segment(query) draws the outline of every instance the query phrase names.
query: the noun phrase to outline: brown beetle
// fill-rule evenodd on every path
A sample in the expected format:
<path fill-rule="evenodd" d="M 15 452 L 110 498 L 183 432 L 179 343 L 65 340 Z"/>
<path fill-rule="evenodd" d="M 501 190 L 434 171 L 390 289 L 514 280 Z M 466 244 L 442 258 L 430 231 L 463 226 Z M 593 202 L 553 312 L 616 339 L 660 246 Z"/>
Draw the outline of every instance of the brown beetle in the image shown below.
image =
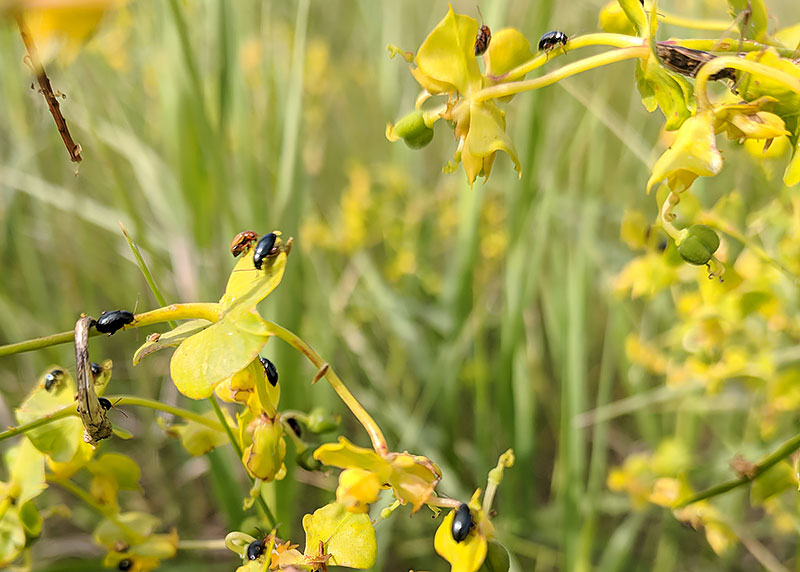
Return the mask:
<path fill-rule="evenodd" d="M 491 31 L 489 27 L 483 23 L 483 16 L 478 6 L 478 11 L 481 17 L 482 24 L 476 38 L 474 46 L 474 53 L 476 57 L 485 53 L 489 46 L 491 39 Z"/>
<path fill-rule="evenodd" d="M 250 245 L 258 240 L 258 235 L 253 231 L 247 230 L 249 231 L 242 231 L 235 236 L 231 243 L 230 249 L 233 256 L 237 257 L 248 248 L 250 247 Z"/>

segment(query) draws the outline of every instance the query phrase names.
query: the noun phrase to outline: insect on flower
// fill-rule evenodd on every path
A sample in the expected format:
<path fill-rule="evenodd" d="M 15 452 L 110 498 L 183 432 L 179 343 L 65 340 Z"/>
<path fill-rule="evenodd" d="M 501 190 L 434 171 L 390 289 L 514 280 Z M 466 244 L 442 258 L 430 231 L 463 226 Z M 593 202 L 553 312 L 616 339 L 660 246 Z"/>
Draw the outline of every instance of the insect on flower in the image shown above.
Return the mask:
<path fill-rule="evenodd" d="M 104 397 L 99 397 L 98 400 L 102 408 L 107 411 L 113 408 L 120 402 L 122 398 L 119 398 L 112 404 L 110 400 Z M 120 409 L 119 412 L 127 418 L 128 417 L 126 413 Z"/>
<path fill-rule="evenodd" d="M 131 570 L 133 566 L 133 561 L 129 559 L 125 559 L 121 560 L 118 565 L 118 570 L 125 571 Z"/>
<path fill-rule="evenodd" d="M 562 46 L 566 45 L 569 39 L 567 35 L 560 31 L 555 30 L 553 31 L 549 31 L 542 35 L 539 41 L 538 46 L 539 51 L 543 51 L 548 53 L 558 46 Z"/>
<path fill-rule="evenodd" d="M 472 516 L 469 507 L 466 503 L 462 503 L 458 508 L 455 513 L 452 524 L 451 531 L 453 539 L 458 543 L 466 539 L 473 525 Z"/>
<path fill-rule="evenodd" d="M 278 374 L 277 369 L 273 363 L 269 359 L 259 356 L 260 360 L 266 376 L 270 384 L 274 387 L 278 384 Z"/>
<path fill-rule="evenodd" d="M 60 385 L 62 379 L 64 374 L 62 370 L 58 369 L 54 369 L 47 374 L 45 378 L 45 390 L 49 392 Z"/>
<path fill-rule="evenodd" d="M 489 46 L 491 39 L 491 31 L 489 27 L 483 23 L 483 16 L 478 5 L 478 11 L 481 17 L 482 24 L 477 35 L 474 46 L 474 54 L 476 57 L 485 53 Z"/>
<path fill-rule="evenodd" d="M 279 251 L 275 248 L 274 248 L 277 237 L 276 233 L 268 233 L 259 240 L 254 250 L 253 260 L 255 268 L 261 270 L 264 259 L 268 257 L 277 255 Z"/>
<path fill-rule="evenodd" d="M 111 335 L 128 324 L 131 324 L 134 320 L 134 315 L 132 312 L 124 310 L 104 311 L 94 325 L 98 332 L 105 333 Z"/>
<path fill-rule="evenodd" d="M 251 230 L 246 231 L 242 231 L 235 236 L 231 243 L 230 249 L 233 256 L 237 257 L 254 243 L 258 240 L 258 234 Z"/>
<path fill-rule="evenodd" d="M 248 560 L 256 560 L 264 553 L 265 549 L 265 545 L 266 539 L 259 539 L 261 540 L 256 540 L 250 543 L 247 547 L 246 553 Z"/>

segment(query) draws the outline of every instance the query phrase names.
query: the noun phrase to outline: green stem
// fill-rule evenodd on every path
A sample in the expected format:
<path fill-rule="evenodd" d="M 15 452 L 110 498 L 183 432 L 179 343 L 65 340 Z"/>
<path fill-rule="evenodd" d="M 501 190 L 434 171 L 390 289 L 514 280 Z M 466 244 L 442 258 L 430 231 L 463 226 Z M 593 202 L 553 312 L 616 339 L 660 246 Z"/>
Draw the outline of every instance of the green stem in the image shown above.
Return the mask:
<path fill-rule="evenodd" d="M 136 315 L 134 322 L 123 329 L 131 329 L 159 323 L 185 319 L 205 319 L 212 322 L 218 322 L 222 316 L 222 311 L 218 303 L 189 303 L 187 304 L 174 304 Z M 74 330 L 63 332 L 20 342 L 0 346 L 0 357 L 41 349 L 74 341 Z M 101 334 L 95 329 L 91 329 L 89 333 L 90 338 Z"/>
<path fill-rule="evenodd" d="M 220 551 L 228 550 L 227 549 L 224 539 L 212 539 L 208 540 L 180 540 L 178 544 L 178 550 L 197 550 Z"/>
<path fill-rule="evenodd" d="M 217 416 L 225 430 L 229 440 L 240 462 L 244 464 L 243 457 L 243 452 L 236 437 L 228 424 L 220 405 L 213 394 L 208 398 Z M 275 528 L 277 522 L 269 507 L 264 500 L 260 493 L 256 498 L 257 502 L 267 519 L 270 527 Z M 255 479 L 249 473 L 244 465 L 242 465 L 251 483 L 255 483 Z"/>
<path fill-rule="evenodd" d="M 695 94 L 697 98 L 697 114 L 709 110 L 712 106 L 708 96 L 707 85 L 710 76 L 724 69 L 729 68 L 760 76 L 781 84 L 800 96 L 800 79 L 793 76 L 774 67 L 764 65 L 760 63 L 731 56 L 721 56 L 706 63 L 698 70 L 695 80 Z"/>
<path fill-rule="evenodd" d="M 88 493 L 67 479 L 58 478 L 52 475 L 47 475 L 47 481 L 58 485 L 67 490 L 77 497 L 90 507 L 109 520 L 136 544 L 144 542 L 147 538 L 119 520 L 119 513 L 114 507 L 100 504 Z"/>
<path fill-rule="evenodd" d="M 73 403 L 65 407 L 26 424 L 11 428 L 1 433 L 0 434 L 0 441 L 2 441 L 27 432 L 50 423 L 66 417 L 77 415 L 77 404 Z"/>
<path fill-rule="evenodd" d="M 751 40 L 745 40 L 740 43 L 734 39 L 726 38 L 724 39 L 678 39 L 658 43 L 678 46 L 693 49 L 712 52 L 756 52 L 765 50 L 769 48 L 776 50 L 781 57 L 792 57 L 794 50 L 790 48 L 784 48 L 765 44 Z"/>
<path fill-rule="evenodd" d="M 374 420 L 348 389 L 331 367 L 327 367 L 324 376 L 332 387 L 369 434 L 374 450 L 381 456 L 388 454 L 389 450 L 384 436 L 380 428 Z M 272 322 L 267 322 L 270 333 L 276 336 L 305 355 L 317 368 L 322 368 L 326 363 L 316 351 L 304 341 L 292 332 Z"/>
<path fill-rule="evenodd" d="M 124 235 L 141 271 L 157 301 L 161 307 L 168 305 L 165 298 L 156 284 L 151 272 L 140 252 L 137 244 L 133 241 L 123 223 L 119 222 L 120 226 Z M 176 326 L 176 322 L 170 321 L 169 326 L 174 329 Z"/>
<path fill-rule="evenodd" d="M 540 52 L 535 57 L 504 74 L 497 76 L 491 76 L 491 80 L 507 82 L 516 80 L 558 56 L 569 51 L 584 47 L 595 46 L 610 46 L 619 48 L 640 47 L 645 45 L 646 40 L 637 37 L 620 34 L 606 33 L 595 33 L 571 38 L 563 47 L 548 53 Z"/>
<path fill-rule="evenodd" d="M 566 65 L 548 74 L 534 79 L 496 85 L 482 89 L 472 95 L 471 99 L 478 102 L 508 96 L 549 86 L 561 80 L 585 71 L 621 61 L 637 58 L 641 59 L 647 58 L 650 53 L 646 46 L 638 46 L 619 49 L 589 57 Z"/>
<path fill-rule="evenodd" d="M 672 508 L 681 508 L 696 502 L 708 499 L 723 494 L 732 490 L 750 483 L 776 464 L 788 457 L 800 448 L 800 435 L 797 435 L 783 444 L 775 451 L 757 464 L 752 477 L 744 476 L 711 487 L 677 503 Z"/>
<path fill-rule="evenodd" d="M 0 357 L 32 351 L 66 343 L 70 343 L 74 341 L 74 330 L 59 333 L 20 342 L 0 346 Z M 101 334 L 93 329 L 89 333 L 90 338 Z"/>
<path fill-rule="evenodd" d="M 116 395 L 112 396 L 106 396 L 112 403 L 119 399 L 120 405 L 131 406 L 139 406 L 161 411 L 192 421 L 205 426 L 213 430 L 222 431 L 225 429 L 222 424 L 202 415 L 192 411 L 168 405 L 159 401 L 153 400 L 132 395 Z"/>
<path fill-rule="evenodd" d="M 665 12 L 659 8 L 658 20 L 664 23 L 689 29 L 715 31 L 720 31 L 724 32 L 733 28 L 734 22 L 727 20 L 701 19 L 688 18 L 672 14 Z"/>

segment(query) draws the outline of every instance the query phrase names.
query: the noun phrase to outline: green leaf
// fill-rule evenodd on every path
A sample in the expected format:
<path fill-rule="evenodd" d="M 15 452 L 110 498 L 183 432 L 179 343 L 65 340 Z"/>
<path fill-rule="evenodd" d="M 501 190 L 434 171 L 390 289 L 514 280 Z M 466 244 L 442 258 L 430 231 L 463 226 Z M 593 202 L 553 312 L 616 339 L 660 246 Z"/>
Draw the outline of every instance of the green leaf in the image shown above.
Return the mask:
<path fill-rule="evenodd" d="M 343 506 L 337 503 L 331 503 L 317 510 L 311 515 L 304 515 L 303 526 L 306 532 L 306 541 L 305 556 L 309 557 L 318 554 L 319 542 L 323 543 L 325 552 L 332 555 L 327 564 L 354 568 L 369 568 L 375 564 L 377 553 L 377 546 L 375 532 L 368 515 L 348 512 Z"/>
<path fill-rule="evenodd" d="M 19 556 L 24 548 L 26 543 L 25 531 L 18 512 L 14 507 L 10 507 L 0 519 L 0 566 L 7 566 Z"/>
<path fill-rule="evenodd" d="M 647 16 L 643 6 L 639 0 L 618 0 L 620 6 L 627 17 L 633 25 L 637 35 L 644 38 L 648 37 L 649 29 Z"/>
<path fill-rule="evenodd" d="M 769 39 L 768 30 L 768 24 L 769 18 L 766 7 L 763 0 L 727 0 L 732 17 L 739 20 L 739 27 L 742 31 L 744 37 L 756 40 L 763 43 Z M 741 13 L 749 10 L 749 15 L 746 16 Z M 748 25 L 742 26 L 746 17 Z"/>
<path fill-rule="evenodd" d="M 750 500 L 752 504 L 757 505 L 762 504 L 765 500 L 788 489 L 796 486 L 797 482 L 792 466 L 786 462 L 780 462 L 769 469 L 757 477 L 753 483 L 750 493 Z"/>
<path fill-rule="evenodd" d="M 60 383 L 48 392 L 43 385 L 47 374 L 41 376 L 39 382 L 26 399 L 15 411 L 16 420 L 20 424 L 26 424 L 46 416 L 73 403 L 76 386 L 72 376 L 62 368 L 53 366 L 46 371 L 61 369 Z M 73 415 L 53 422 L 27 432 L 27 436 L 37 449 L 57 462 L 66 462 L 72 459 L 82 438 L 83 432 L 83 427 L 79 419 Z"/>
<path fill-rule="evenodd" d="M 116 482 L 120 489 L 135 490 L 139 490 L 140 469 L 137 463 L 131 458 L 119 453 L 107 453 L 87 465 L 87 469 L 95 476 L 105 476 Z"/>
<path fill-rule="evenodd" d="M 635 75 L 638 87 L 643 103 L 648 111 L 653 111 L 657 105 L 666 117 L 666 130 L 674 130 L 679 128 L 687 118 L 689 118 L 696 107 L 691 84 L 684 78 L 670 72 L 661 66 L 657 59 L 653 55 L 643 62 L 637 60 Z"/>
<path fill-rule="evenodd" d="M 170 425 L 159 417 L 158 424 L 167 434 L 173 437 L 179 438 L 184 448 L 193 456 L 201 456 L 218 447 L 228 442 L 227 435 L 223 430 L 215 430 L 205 425 L 190 420 L 185 423 Z M 202 415 L 217 422 L 217 418 L 212 410 Z M 227 411 L 223 411 L 227 418 Z"/>
<path fill-rule="evenodd" d="M 466 94 L 481 88 L 482 79 L 474 52 L 474 44 L 478 29 L 478 22 L 469 16 L 455 14 L 451 6 L 446 16 L 434 29 L 423 42 L 417 53 L 416 60 L 419 72 L 436 82 L 452 85 L 459 93 Z"/>
<path fill-rule="evenodd" d="M 180 345 L 184 340 L 210 326 L 212 323 L 207 320 L 201 319 L 186 322 L 167 332 L 160 334 L 155 337 L 148 336 L 148 340 L 141 346 L 136 351 L 133 358 L 133 366 L 137 365 L 146 356 L 163 349 Z"/>
<path fill-rule="evenodd" d="M 486 62 L 486 75 L 491 76 L 501 76 L 529 60 L 532 56 L 530 42 L 519 30 L 512 28 L 504 28 L 494 33 L 488 49 L 484 57 Z"/>
<path fill-rule="evenodd" d="M 210 396 L 217 384 L 248 366 L 256 357 L 268 340 L 269 336 L 266 323 L 253 308 L 237 305 L 218 322 L 185 340 L 174 353 L 170 365 L 170 370 L 173 381 L 180 392 L 193 399 L 203 399 Z"/>

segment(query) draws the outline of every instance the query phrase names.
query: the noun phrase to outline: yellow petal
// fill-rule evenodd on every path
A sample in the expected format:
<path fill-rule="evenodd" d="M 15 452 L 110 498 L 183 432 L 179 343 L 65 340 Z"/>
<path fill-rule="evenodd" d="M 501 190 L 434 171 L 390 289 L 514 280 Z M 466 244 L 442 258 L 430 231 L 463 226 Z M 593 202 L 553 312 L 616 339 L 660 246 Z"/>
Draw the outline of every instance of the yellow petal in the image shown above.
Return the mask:
<path fill-rule="evenodd" d="M 709 111 L 693 116 L 686 120 L 680 128 L 674 143 L 655 163 L 652 174 L 647 184 L 647 193 L 657 183 L 667 179 L 667 183 L 670 189 L 675 192 L 682 192 L 689 188 L 695 179 L 699 176 L 715 176 L 722 168 L 722 157 L 716 146 L 713 124 L 713 113 Z"/>
<path fill-rule="evenodd" d="M 476 572 L 482 565 L 487 553 L 487 541 L 475 527 L 463 541 L 457 543 L 452 537 L 452 524 L 454 519 L 455 511 L 451 511 L 445 518 L 435 533 L 434 544 L 436 552 L 451 564 L 451 572 Z"/>

